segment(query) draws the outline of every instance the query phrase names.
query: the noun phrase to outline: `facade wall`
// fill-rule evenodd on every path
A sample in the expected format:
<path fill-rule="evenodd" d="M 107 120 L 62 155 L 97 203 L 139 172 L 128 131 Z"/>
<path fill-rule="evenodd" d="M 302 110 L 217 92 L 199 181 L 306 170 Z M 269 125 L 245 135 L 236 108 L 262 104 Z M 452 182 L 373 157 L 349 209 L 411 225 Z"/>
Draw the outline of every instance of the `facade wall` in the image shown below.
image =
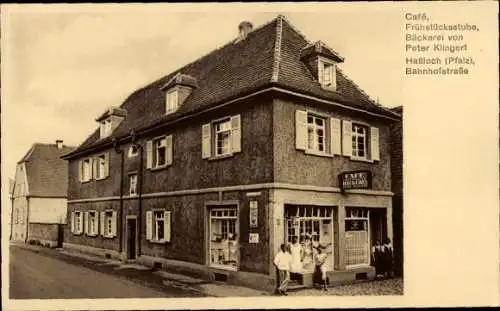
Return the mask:
<path fill-rule="evenodd" d="M 48 224 L 50 223 L 29 223 L 29 230 L 28 241 L 32 240 L 43 241 L 50 241 L 57 242 L 58 238 L 58 229 L 61 224 L 54 223 Z"/>
<path fill-rule="evenodd" d="M 137 141 L 144 149 L 142 163 L 144 168 L 143 181 L 143 193 L 165 192 L 188 189 L 197 189 L 223 186 L 271 182 L 273 177 L 272 169 L 272 106 L 269 101 L 243 103 L 244 109 L 232 107 L 220 110 L 203 118 L 179 125 L 175 128 L 168 128 L 151 133 L 147 140 L 158 136 L 173 134 L 173 165 L 157 170 L 146 169 L 146 139 L 142 138 Z M 241 114 L 241 145 L 242 151 L 230 157 L 216 160 L 202 159 L 202 140 L 201 131 L 202 125 L 216 119 L 235 114 Z M 120 180 L 121 158 L 114 150 L 109 150 L 109 176 L 103 180 L 93 180 L 83 183 L 78 180 L 78 159 L 69 161 L 69 200 L 116 196 L 120 196 Z M 140 167 L 140 156 L 128 159 L 127 154 L 129 145 L 119 147 L 125 151 L 124 166 L 124 191 L 128 191 L 128 173 L 138 171 Z"/>
<path fill-rule="evenodd" d="M 282 99 L 276 99 L 273 104 L 274 148 L 274 181 L 287 183 L 333 187 L 339 187 L 337 175 L 343 171 L 362 170 L 371 170 L 373 177 L 372 186 L 374 190 L 391 190 L 389 139 L 389 125 L 376 120 L 345 113 L 341 114 L 331 109 L 329 110 L 323 107 L 309 105 L 305 103 Z M 361 121 L 379 128 L 380 146 L 380 160 L 373 163 L 354 161 L 344 156 L 325 157 L 307 154 L 303 150 L 296 150 L 295 137 L 295 113 L 297 109 L 314 111 L 327 116 L 342 119 Z"/>
<path fill-rule="evenodd" d="M 30 200 L 29 223 L 45 223 L 50 224 L 57 223 L 66 224 L 67 200 L 63 198 L 38 198 L 32 197 Z"/>

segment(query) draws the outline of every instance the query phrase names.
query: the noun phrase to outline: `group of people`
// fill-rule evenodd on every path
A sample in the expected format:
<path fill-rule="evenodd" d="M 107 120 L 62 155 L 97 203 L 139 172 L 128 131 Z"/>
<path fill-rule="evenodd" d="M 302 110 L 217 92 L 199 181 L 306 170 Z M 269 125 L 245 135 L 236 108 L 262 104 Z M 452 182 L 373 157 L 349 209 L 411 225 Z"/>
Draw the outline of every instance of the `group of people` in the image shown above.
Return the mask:
<path fill-rule="evenodd" d="M 279 280 L 277 283 L 276 294 L 283 295 L 287 295 L 288 282 L 292 279 L 296 279 L 301 275 L 304 265 L 315 263 L 315 270 L 313 279 L 315 284 L 321 284 L 323 290 L 327 290 L 327 284 L 326 261 L 330 252 L 325 251 L 328 246 L 321 245 L 313 240 L 308 235 L 304 240 L 302 244 L 299 242 L 297 237 L 293 237 L 292 244 L 280 244 L 280 251 L 275 255 L 274 264 L 278 270 Z"/>
<path fill-rule="evenodd" d="M 376 274 L 376 278 L 383 277 L 381 278 L 388 277 L 392 277 L 393 273 L 393 250 L 391 242 L 389 238 L 385 238 L 382 245 L 378 239 L 375 244 L 372 248 L 372 264 L 375 268 Z"/>

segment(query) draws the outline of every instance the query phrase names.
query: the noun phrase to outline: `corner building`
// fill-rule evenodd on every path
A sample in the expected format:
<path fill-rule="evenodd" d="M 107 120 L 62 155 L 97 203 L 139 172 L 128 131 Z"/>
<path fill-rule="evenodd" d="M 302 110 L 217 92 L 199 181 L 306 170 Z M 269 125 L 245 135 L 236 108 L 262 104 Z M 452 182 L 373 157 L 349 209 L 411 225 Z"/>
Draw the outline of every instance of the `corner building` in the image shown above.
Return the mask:
<path fill-rule="evenodd" d="M 270 290 L 274 287 L 276 276 L 273 259 L 281 243 L 289 243 L 295 236 L 307 246 L 300 285 L 311 286 L 314 265 L 311 245 L 319 243 L 329 247 L 328 273 L 332 283 L 374 277 L 374 270 L 370 262 L 370 245 L 386 236 L 392 238 L 390 154 L 389 146 L 390 124 L 399 121 L 399 115 L 375 103 L 339 69 L 344 59 L 322 42 L 310 42 L 281 15 L 255 30 L 249 22 L 240 23 L 238 37 L 220 48 L 132 93 L 121 106 L 109 109 L 97 118 L 100 127 L 75 150 L 65 157 L 69 162 L 68 221 L 66 247 L 142 263 L 252 287 Z"/>

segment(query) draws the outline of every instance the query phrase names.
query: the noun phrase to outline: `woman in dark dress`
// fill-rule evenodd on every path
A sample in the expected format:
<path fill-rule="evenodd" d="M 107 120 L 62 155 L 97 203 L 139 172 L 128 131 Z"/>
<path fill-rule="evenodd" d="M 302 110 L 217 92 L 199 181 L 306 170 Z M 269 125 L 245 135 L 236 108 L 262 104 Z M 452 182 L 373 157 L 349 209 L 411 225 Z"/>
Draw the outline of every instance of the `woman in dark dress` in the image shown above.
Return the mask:
<path fill-rule="evenodd" d="M 384 265 L 383 272 L 384 276 L 391 277 L 392 277 L 393 273 L 393 250 L 392 246 L 391 241 L 388 237 L 384 240 L 383 249 L 383 254 L 384 260 L 383 258 Z"/>
<path fill-rule="evenodd" d="M 383 250 L 383 246 L 381 245 L 379 240 L 377 240 L 375 245 L 372 248 L 372 264 L 375 268 L 375 278 L 378 278 L 379 275 L 383 275 L 384 273 L 384 263 Z"/>

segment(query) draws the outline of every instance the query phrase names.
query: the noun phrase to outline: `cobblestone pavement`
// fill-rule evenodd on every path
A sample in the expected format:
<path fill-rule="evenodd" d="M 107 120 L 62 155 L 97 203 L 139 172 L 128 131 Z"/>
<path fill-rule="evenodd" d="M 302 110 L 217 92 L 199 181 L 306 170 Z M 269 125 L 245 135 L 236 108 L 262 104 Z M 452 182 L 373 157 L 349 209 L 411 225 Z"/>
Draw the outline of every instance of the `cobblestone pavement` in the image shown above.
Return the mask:
<path fill-rule="evenodd" d="M 289 296 L 297 296 L 320 295 L 334 295 L 338 296 L 365 295 L 403 295 L 403 278 L 395 278 L 393 279 L 371 281 L 347 285 L 331 287 L 326 291 L 324 291 L 317 289 L 305 289 L 294 291 L 288 291 Z"/>

